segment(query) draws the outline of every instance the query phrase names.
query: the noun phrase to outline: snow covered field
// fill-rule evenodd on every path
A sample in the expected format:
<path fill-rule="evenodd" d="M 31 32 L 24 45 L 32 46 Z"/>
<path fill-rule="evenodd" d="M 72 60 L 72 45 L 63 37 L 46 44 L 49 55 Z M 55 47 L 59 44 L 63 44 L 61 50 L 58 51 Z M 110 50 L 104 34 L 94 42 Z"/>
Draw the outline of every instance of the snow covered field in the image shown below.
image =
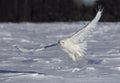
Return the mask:
<path fill-rule="evenodd" d="M 63 38 L 68 37 L 88 23 L 86 22 L 64 23 L 60 22 L 62 23 L 41 23 L 36 24 L 32 23 L 22 23 L 18 24 L 6 23 L 1 23 L 0 26 L 0 83 L 120 83 L 120 23 L 99 23 L 97 27 L 91 35 L 90 34 L 87 40 L 88 44 L 88 49 L 86 53 L 83 58 L 79 61 L 75 62 L 73 62 L 65 52 L 60 49 L 60 47 L 54 47 L 44 51 L 38 52 L 30 52 L 29 50 L 30 48 L 34 49 L 51 44 L 55 43 L 59 40 Z M 28 52 L 21 52 L 13 46 L 15 46 L 16 45 L 28 49 Z"/>

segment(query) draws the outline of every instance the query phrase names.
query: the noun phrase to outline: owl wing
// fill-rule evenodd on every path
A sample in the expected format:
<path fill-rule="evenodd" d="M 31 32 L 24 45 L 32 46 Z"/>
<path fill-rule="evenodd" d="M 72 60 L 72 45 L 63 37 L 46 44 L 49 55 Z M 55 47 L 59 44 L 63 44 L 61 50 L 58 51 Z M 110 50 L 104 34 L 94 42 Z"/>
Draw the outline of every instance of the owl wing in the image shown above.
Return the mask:
<path fill-rule="evenodd" d="M 101 17 L 103 9 L 101 8 L 99 8 L 97 13 L 94 19 L 88 24 L 79 31 L 70 37 L 70 39 L 73 43 L 77 43 L 76 44 L 84 41 L 85 39 L 89 34 L 96 26 Z"/>

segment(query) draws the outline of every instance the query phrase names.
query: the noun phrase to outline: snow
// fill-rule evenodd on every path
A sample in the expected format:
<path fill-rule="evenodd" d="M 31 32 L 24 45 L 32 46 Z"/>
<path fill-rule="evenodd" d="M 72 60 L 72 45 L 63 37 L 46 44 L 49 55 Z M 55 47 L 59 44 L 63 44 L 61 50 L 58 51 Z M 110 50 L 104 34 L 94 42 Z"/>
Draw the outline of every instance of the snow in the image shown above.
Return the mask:
<path fill-rule="evenodd" d="M 35 49 L 40 47 L 43 46 L 55 43 L 59 40 L 63 38 L 69 37 L 70 35 L 74 34 L 73 32 L 80 30 L 83 26 L 87 24 L 89 22 L 73 22 L 71 23 L 58 22 L 54 23 L 21 23 L 17 24 L 13 23 L 0 23 L 0 83 L 57 83 L 102 83 L 119 83 L 120 81 L 119 76 L 120 78 L 120 26 L 119 28 L 120 23 L 111 23 L 107 22 L 103 23 L 99 23 L 96 29 L 89 36 L 86 41 L 88 42 L 88 49 L 86 53 L 83 58 L 76 62 L 73 62 L 65 52 L 60 49 L 60 47 L 54 47 L 45 51 L 37 52 L 20 52 L 13 46 L 15 45 L 19 45 L 17 46 L 23 47 L 29 50 L 31 48 Z"/>

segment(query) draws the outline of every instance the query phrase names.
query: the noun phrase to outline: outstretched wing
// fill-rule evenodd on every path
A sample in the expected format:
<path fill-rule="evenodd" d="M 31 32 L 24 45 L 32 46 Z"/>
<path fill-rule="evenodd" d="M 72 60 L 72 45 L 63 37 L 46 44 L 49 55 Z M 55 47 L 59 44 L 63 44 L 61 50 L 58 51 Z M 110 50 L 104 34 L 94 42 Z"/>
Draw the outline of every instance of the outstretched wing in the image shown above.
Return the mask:
<path fill-rule="evenodd" d="M 100 8 L 97 13 L 95 17 L 89 24 L 84 27 L 78 32 L 74 34 L 74 35 L 70 37 L 70 40 L 74 43 L 76 43 L 83 42 L 88 35 L 96 26 L 102 14 L 103 9 L 101 8 Z"/>
<path fill-rule="evenodd" d="M 12 46 L 14 47 L 21 52 L 27 52 L 25 53 L 33 52 L 37 52 L 42 51 L 47 49 L 58 45 L 58 43 L 56 43 L 54 44 L 48 45 L 43 47 L 37 48 L 31 48 L 29 49 L 20 47 L 16 45 Z"/>

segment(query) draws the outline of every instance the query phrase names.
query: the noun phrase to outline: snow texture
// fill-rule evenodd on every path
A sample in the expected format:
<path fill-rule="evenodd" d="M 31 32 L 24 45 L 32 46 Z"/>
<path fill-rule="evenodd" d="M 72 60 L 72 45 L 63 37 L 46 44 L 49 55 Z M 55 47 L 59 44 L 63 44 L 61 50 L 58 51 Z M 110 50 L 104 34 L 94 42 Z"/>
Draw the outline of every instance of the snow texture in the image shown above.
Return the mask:
<path fill-rule="evenodd" d="M 75 34 L 72 32 L 76 32 L 79 30 L 89 22 L 82 22 L 64 23 L 60 22 L 62 23 L 22 23 L 18 24 L 8 23 L 1 23 L 0 26 L 0 83 L 119 83 L 120 81 L 120 28 L 120 23 L 99 23 L 97 27 L 93 32 L 87 39 L 88 47 L 86 53 L 80 61 L 74 62 L 69 58 L 68 54 L 67 54 L 58 47 L 57 46 L 40 52 L 29 51 L 30 48 L 34 49 L 54 43 L 63 38 L 65 38 L 69 36 Z M 22 52 L 17 49 L 14 47 L 15 45 L 28 49 L 28 51 L 26 52 Z"/>

